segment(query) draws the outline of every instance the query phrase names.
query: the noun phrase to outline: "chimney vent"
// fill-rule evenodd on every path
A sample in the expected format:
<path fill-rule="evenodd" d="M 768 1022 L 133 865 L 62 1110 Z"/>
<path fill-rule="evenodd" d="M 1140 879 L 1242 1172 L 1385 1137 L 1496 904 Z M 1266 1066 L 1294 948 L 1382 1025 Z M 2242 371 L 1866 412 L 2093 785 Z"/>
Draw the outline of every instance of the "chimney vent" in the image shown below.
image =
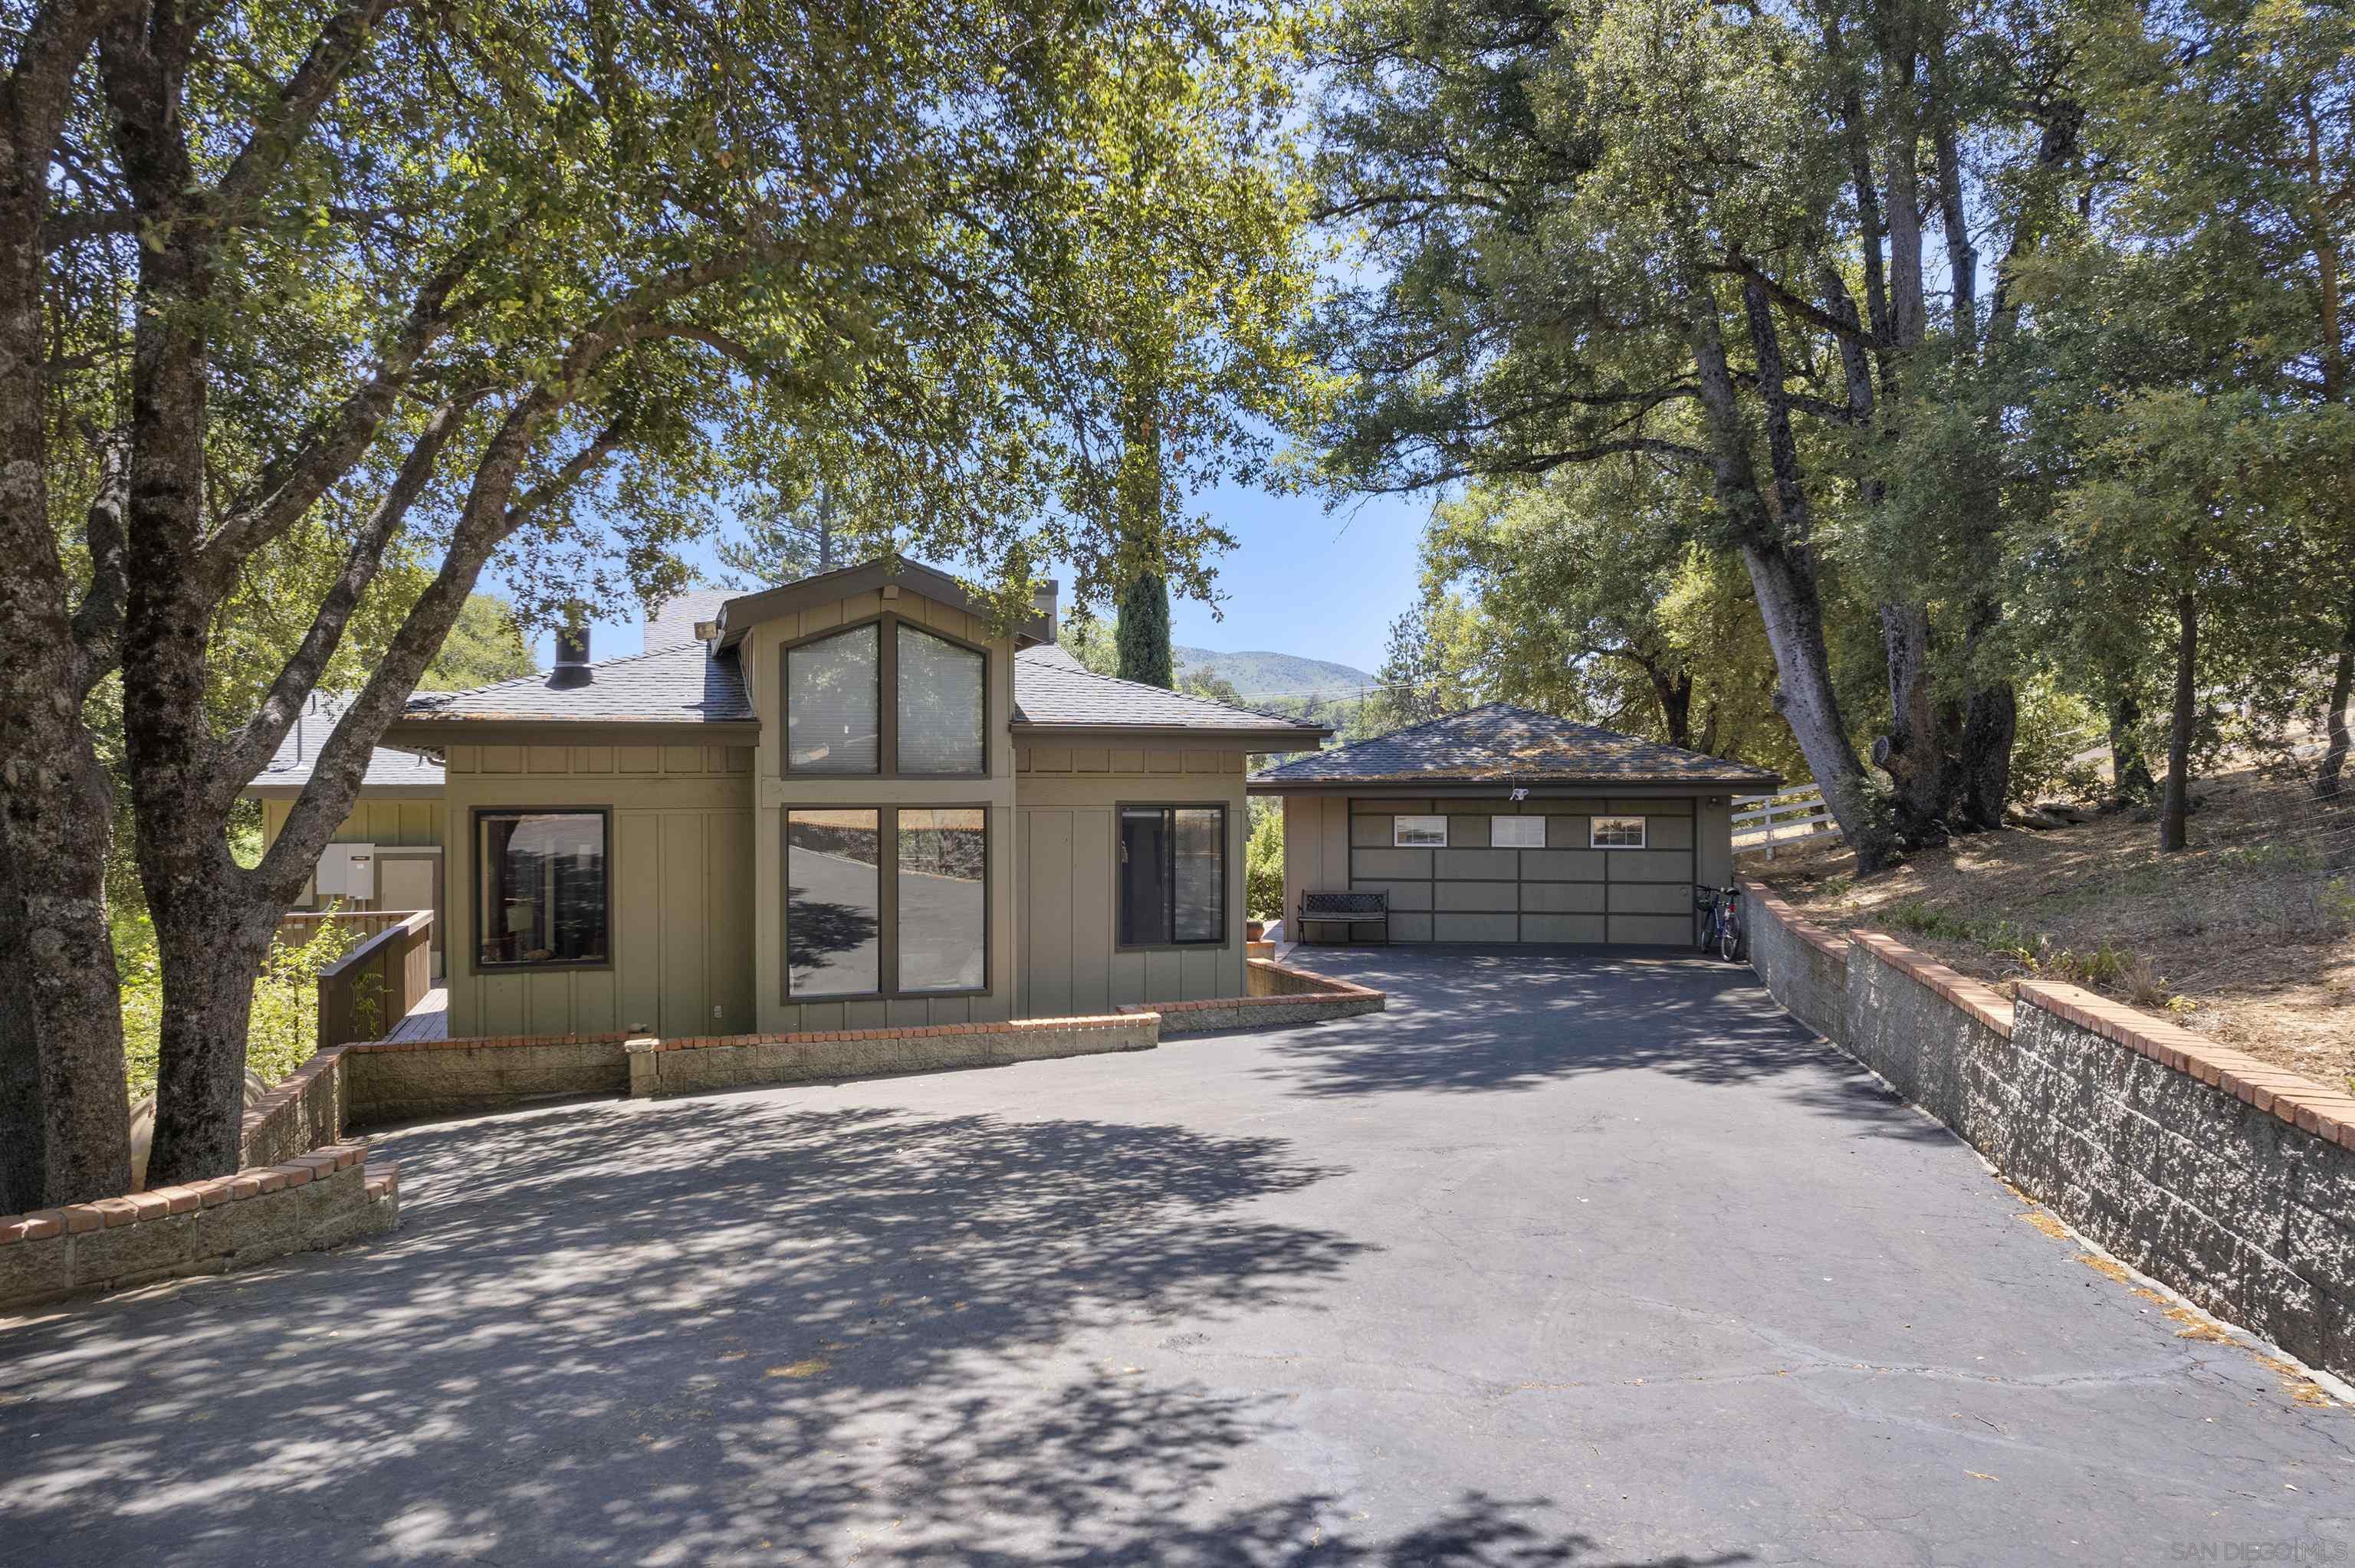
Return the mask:
<path fill-rule="evenodd" d="M 568 608 L 564 622 L 556 632 L 554 669 L 550 683 L 557 686 L 579 686 L 591 682 L 590 630 L 584 609 L 576 602 Z"/>
<path fill-rule="evenodd" d="M 1060 585 L 1058 579 L 1047 578 L 1034 591 L 1034 609 L 1043 617 L 1045 623 L 1045 641 L 1051 644 L 1059 641 L 1058 617 Z"/>

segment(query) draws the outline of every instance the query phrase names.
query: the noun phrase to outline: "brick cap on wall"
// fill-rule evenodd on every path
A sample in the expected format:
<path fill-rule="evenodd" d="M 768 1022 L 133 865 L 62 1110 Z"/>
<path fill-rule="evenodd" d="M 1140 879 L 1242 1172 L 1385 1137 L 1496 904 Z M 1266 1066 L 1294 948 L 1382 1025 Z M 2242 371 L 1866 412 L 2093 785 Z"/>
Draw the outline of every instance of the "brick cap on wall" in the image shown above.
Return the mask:
<path fill-rule="evenodd" d="M 0 1218 L 0 1245 L 119 1226 L 214 1206 L 301 1186 L 362 1162 L 366 1151 L 361 1144 L 329 1145 L 279 1165 L 250 1169 L 197 1182 L 155 1188 L 147 1192 Z M 390 1164 L 369 1165 L 368 1173 L 381 1172 L 388 1188 L 393 1181 Z"/>
<path fill-rule="evenodd" d="M 2045 1011 L 2226 1093 L 2308 1133 L 2355 1151 L 2355 1097 L 2291 1070 L 2282 1068 L 2083 988 L 2056 982 L 2022 981 L 2018 988 L 2020 1002 Z"/>
<path fill-rule="evenodd" d="M 1745 896 L 1753 900 L 1774 919 L 1791 934 L 1830 959 L 1844 964 L 1848 957 L 1848 944 L 1832 932 L 1807 920 L 1769 887 L 1745 877 L 1736 879 Z"/>
<path fill-rule="evenodd" d="M 2009 1039 L 2015 1033 L 2014 1007 L 1996 990 L 1879 932 L 1856 929 L 1849 933 L 1849 941 L 1922 983 L 1981 1022 Z"/>

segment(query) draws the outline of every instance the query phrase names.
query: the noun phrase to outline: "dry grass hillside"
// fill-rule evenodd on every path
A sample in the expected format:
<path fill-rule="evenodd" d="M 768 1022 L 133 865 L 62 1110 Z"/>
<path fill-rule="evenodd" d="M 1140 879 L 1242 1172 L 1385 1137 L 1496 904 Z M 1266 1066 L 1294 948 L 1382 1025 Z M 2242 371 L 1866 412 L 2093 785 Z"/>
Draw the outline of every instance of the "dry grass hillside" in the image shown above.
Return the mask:
<path fill-rule="evenodd" d="M 1771 885 L 1820 925 L 1881 929 L 2004 990 L 2024 976 L 2065 980 L 2171 1016 L 2193 1031 L 2336 1086 L 2355 1081 L 2355 806 L 2325 810 L 2298 783 L 2244 770 L 2200 781 L 2189 852 L 2163 856 L 2147 813 L 2117 812 L 2048 832 L 2012 830 L 1966 838 L 1867 879 L 1855 876 L 1853 857 L 1838 847 L 1742 855 L 1742 872 Z"/>

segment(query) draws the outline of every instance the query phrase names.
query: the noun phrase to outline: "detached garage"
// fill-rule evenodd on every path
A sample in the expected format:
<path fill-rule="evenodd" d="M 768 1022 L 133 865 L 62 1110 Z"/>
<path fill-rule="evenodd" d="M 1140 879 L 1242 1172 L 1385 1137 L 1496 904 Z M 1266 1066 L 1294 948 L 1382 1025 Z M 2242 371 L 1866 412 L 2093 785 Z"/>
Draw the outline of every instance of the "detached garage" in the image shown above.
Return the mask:
<path fill-rule="evenodd" d="M 1779 789 L 1779 776 L 1740 764 L 1497 703 L 1348 747 L 1306 755 L 1252 777 L 1249 791 L 1283 799 L 1285 833 L 1284 914 L 1294 934 L 1304 893 L 1378 892 L 1387 895 L 1389 939 L 1399 942 L 1689 944 L 1698 938 L 1694 885 L 1722 885 L 1732 879 L 1732 797 Z M 1341 927 L 1318 926 L 1318 936 L 1337 938 Z M 1369 924 L 1352 934 L 1369 939 L 1379 930 Z"/>

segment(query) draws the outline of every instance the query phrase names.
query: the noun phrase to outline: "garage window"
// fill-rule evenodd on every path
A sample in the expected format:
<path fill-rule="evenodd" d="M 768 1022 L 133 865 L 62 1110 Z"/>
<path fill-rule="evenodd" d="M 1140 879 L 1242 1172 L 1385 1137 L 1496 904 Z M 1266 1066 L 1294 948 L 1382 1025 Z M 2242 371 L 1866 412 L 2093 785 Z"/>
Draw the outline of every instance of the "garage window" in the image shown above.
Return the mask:
<path fill-rule="evenodd" d="M 1591 847 L 1598 849 L 1643 849 L 1646 844 L 1646 819 L 1641 816 L 1597 816 L 1591 819 Z"/>
<path fill-rule="evenodd" d="M 1447 819 L 1442 815 L 1401 815 L 1394 819 L 1393 847 L 1446 847 L 1448 842 Z"/>
<path fill-rule="evenodd" d="M 1491 819 L 1490 844 L 1493 848 L 1541 849 L 1545 846 L 1545 818 L 1534 816 L 1496 816 Z"/>

